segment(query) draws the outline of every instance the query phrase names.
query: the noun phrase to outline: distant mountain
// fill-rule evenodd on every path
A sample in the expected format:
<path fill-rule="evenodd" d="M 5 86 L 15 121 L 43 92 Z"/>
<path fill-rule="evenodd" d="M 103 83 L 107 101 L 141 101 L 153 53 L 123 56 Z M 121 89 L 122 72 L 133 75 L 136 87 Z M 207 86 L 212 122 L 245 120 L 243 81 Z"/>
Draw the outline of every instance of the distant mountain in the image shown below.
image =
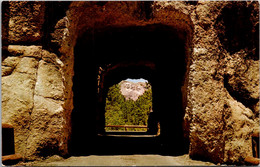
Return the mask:
<path fill-rule="evenodd" d="M 119 84 L 120 91 L 121 93 L 125 98 L 127 100 L 131 99 L 135 101 L 139 98 L 139 96 L 143 95 L 145 91 L 149 89 L 151 87 L 149 83 L 145 82 L 140 82 L 136 83 L 128 81 L 124 81 L 126 80 L 122 81 Z"/>

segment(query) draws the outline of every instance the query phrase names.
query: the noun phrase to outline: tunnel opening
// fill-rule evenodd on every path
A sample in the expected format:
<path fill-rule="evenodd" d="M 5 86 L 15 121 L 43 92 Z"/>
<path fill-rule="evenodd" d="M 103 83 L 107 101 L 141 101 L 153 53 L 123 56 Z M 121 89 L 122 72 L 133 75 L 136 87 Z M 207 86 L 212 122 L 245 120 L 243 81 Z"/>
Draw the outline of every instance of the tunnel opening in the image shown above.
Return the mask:
<path fill-rule="evenodd" d="M 147 132 L 147 124 L 149 115 L 152 111 L 152 91 L 151 84 L 149 84 L 147 80 L 141 79 L 135 79 L 129 78 L 122 81 L 110 87 L 106 96 L 105 117 L 105 133 L 122 132 Z"/>
<path fill-rule="evenodd" d="M 119 83 L 121 86 L 128 83 L 124 81 L 127 78 L 142 78 L 147 80 L 147 84 L 139 84 L 139 86 L 143 85 L 148 91 L 144 92 L 144 96 L 141 96 L 140 99 L 129 99 L 120 91 L 121 100 L 122 102 L 121 109 L 123 112 L 128 110 L 128 112 L 134 114 L 138 113 L 138 109 L 142 110 L 147 113 L 145 124 L 146 122 L 146 130 L 141 132 L 140 131 L 136 132 L 131 131 L 123 132 L 108 132 L 103 130 L 102 126 L 99 134 L 105 136 L 117 135 L 121 136 L 138 135 L 156 135 L 158 131 L 158 128 L 156 128 L 157 124 L 153 117 L 152 106 L 153 108 L 152 95 L 152 79 L 154 76 L 154 63 L 150 61 L 136 61 L 134 62 L 121 62 L 115 65 L 108 68 L 101 78 L 104 80 L 103 85 L 103 92 L 100 92 L 101 101 L 99 103 L 101 107 L 104 103 L 102 100 L 106 99 L 109 92 L 109 88 Z M 103 117 L 101 117 L 100 126 L 103 122 L 107 122 L 102 120 Z M 102 108 L 100 112 L 102 116 L 103 114 Z M 125 124 L 130 124 L 134 122 L 132 121 Z M 139 126 L 137 122 L 137 124 L 133 126 Z M 136 117 L 139 119 L 140 121 L 140 117 Z M 136 118 L 135 116 L 131 118 Z"/>
<path fill-rule="evenodd" d="M 185 52 L 186 54 L 185 34 L 170 26 L 161 24 L 148 24 L 140 26 L 111 27 L 92 29 L 89 30 L 79 38 L 74 50 L 74 76 L 73 80 L 74 104 L 74 108 L 72 114 L 72 132 L 69 150 L 72 155 L 103 154 L 136 154 L 140 153 L 175 154 L 184 154 L 186 148 L 183 137 L 183 130 L 182 126 L 184 113 L 181 88 L 184 84 L 186 69 L 186 65 Z M 152 107 L 153 111 L 149 116 L 148 124 L 149 134 L 158 134 L 158 122 L 160 125 L 160 135 L 152 136 L 139 135 L 127 136 L 111 136 L 99 135 L 106 133 L 105 128 L 105 116 L 106 98 L 110 87 L 128 78 L 143 78 L 149 81 L 152 86 Z"/>

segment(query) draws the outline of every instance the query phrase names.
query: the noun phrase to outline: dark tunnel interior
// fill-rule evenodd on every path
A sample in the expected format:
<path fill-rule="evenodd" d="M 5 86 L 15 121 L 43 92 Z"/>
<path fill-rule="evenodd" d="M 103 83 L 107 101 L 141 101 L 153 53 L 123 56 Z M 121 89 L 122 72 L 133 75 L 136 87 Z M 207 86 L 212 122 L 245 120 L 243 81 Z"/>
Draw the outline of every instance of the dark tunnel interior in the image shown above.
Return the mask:
<path fill-rule="evenodd" d="M 78 40 L 74 50 L 74 79 L 73 77 L 74 108 L 72 112 L 72 133 L 70 141 L 69 150 L 71 155 L 112 154 L 147 154 L 151 153 L 162 154 L 182 154 L 187 151 L 188 145 L 184 142 L 183 137 L 182 123 L 184 114 L 182 106 L 182 96 L 181 87 L 183 84 L 186 70 L 185 57 L 185 41 L 180 38 L 180 32 L 172 27 L 161 24 L 151 24 L 153 25 L 120 27 L 111 27 L 96 29 L 90 29 L 83 35 Z M 154 115 L 151 124 L 156 121 L 160 122 L 161 132 L 159 136 L 155 137 L 147 137 L 140 135 L 137 137 L 123 137 L 99 136 L 99 134 L 104 132 L 105 94 L 110 86 L 117 83 L 127 78 L 143 78 L 149 81 L 152 86 Z M 100 66 L 105 71 L 102 75 L 100 82 L 102 83 L 101 91 L 104 93 L 98 93 L 98 77 L 100 74 Z"/>

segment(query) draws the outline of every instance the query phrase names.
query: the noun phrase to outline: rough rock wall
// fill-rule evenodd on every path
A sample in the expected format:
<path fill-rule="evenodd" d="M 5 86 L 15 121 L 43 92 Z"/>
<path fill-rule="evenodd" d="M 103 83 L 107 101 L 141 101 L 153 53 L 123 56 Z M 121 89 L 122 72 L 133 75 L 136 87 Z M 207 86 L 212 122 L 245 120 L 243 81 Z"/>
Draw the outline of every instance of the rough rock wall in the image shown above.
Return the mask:
<path fill-rule="evenodd" d="M 224 89 L 223 83 L 220 78 L 215 75 L 218 73 L 219 65 L 219 55 L 220 51 L 216 31 L 213 25 L 214 17 L 218 16 L 214 10 L 218 7 L 213 2 L 205 3 L 198 3 L 193 5 L 189 5 L 184 2 L 160 2 L 162 6 L 170 7 L 182 11 L 191 17 L 194 25 L 193 44 L 193 53 L 190 59 L 190 69 L 188 77 L 188 91 L 187 104 L 185 118 L 186 133 L 189 133 L 190 145 L 190 150 L 189 154 L 194 158 L 202 158 L 209 159 L 214 162 L 221 162 L 223 158 L 224 150 L 223 130 L 224 126 L 223 112 L 223 108 L 226 95 Z"/>
<path fill-rule="evenodd" d="M 87 30 L 94 26 L 100 27 L 110 25 L 124 26 L 131 25 L 141 25 L 158 23 L 178 25 L 180 30 L 193 29 L 192 37 L 186 39 L 192 39 L 187 46 L 187 54 L 192 53 L 187 59 L 187 71 L 184 90 L 186 111 L 184 119 L 185 136 L 190 139 L 190 156 L 194 158 L 205 158 L 215 162 L 229 162 L 233 163 L 241 161 L 245 156 L 252 155 L 250 134 L 254 131 L 259 131 L 259 47 L 259 22 L 259 2 L 202 2 L 156 2 L 148 4 L 135 2 L 75 2 L 64 5 L 66 2 L 3 2 L 3 19 L 2 78 L 2 122 L 12 124 L 15 128 L 15 144 L 16 152 L 22 153 L 26 159 L 31 159 L 52 154 L 66 154 L 68 150 L 68 142 L 70 134 L 70 117 L 73 107 L 73 96 L 72 87 L 74 48 L 78 37 Z"/>
<path fill-rule="evenodd" d="M 225 127 L 224 131 L 225 147 L 224 161 L 233 163 L 238 161 L 242 161 L 245 156 L 252 156 L 252 141 L 250 135 L 254 132 L 259 132 L 259 55 L 259 2 L 241 2 L 239 3 L 229 3 L 223 7 L 222 11 L 217 20 L 216 27 L 218 31 L 218 36 L 223 48 L 222 67 L 224 75 L 224 86 L 227 92 L 226 100 L 224 105 Z M 234 18 L 230 17 L 231 12 L 236 17 Z M 222 23 L 223 28 L 218 26 Z"/>
<path fill-rule="evenodd" d="M 3 45 L 2 54 L 2 122 L 12 124 L 15 131 L 15 151 L 22 154 L 26 159 L 34 159 L 40 156 L 46 156 L 47 149 L 55 154 L 61 154 L 66 153 L 67 148 L 68 133 L 66 128 L 69 124 L 65 114 L 66 107 L 65 92 L 65 83 L 64 74 L 62 69 L 64 64 L 56 54 L 43 49 L 43 38 L 44 30 L 43 26 L 45 15 L 45 2 L 9 2 L 2 2 L 7 7 L 5 16 L 8 16 L 9 22 L 8 27 L 2 27 L 8 32 L 3 39 L 3 43 L 9 45 Z"/>
<path fill-rule="evenodd" d="M 8 49 L 9 56 L 3 60 L 2 65 L 2 122 L 12 124 L 15 128 L 15 148 L 17 152 L 32 158 L 33 155 L 41 152 L 40 148 L 48 148 L 54 150 L 59 147 L 63 147 L 67 140 L 64 132 L 66 121 L 64 117 L 64 83 L 61 70 L 62 62 L 58 59 L 56 55 L 45 50 L 43 50 L 41 46 L 32 46 L 10 45 L 9 44 Z M 56 152 L 61 152 L 57 150 Z"/>
<path fill-rule="evenodd" d="M 155 2 L 153 5 L 156 11 L 161 10 L 165 12 L 171 10 L 178 10 L 190 16 L 194 26 L 194 31 L 192 45 L 193 52 L 190 58 L 189 75 L 188 73 L 187 103 L 184 124 L 185 136 L 189 136 L 190 142 L 190 149 L 189 153 L 192 158 L 199 158 L 208 159 L 216 163 L 221 162 L 233 163 L 240 162 L 247 156 L 252 156 L 252 146 L 250 134 L 254 131 L 259 131 L 259 54 L 259 21 L 259 2 L 215 2 L 199 1 L 197 2 Z"/>
<path fill-rule="evenodd" d="M 8 41 L 11 43 L 28 43 L 39 42 L 41 39 L 43 35 L 42 26 L 44 22 L 44 16 L 45 4 L 41 2 L 36 2 L 32 4 L 27 2 L 10 2 L 9 5 L 10 13 L 9 11 L 8 37 Z"/>

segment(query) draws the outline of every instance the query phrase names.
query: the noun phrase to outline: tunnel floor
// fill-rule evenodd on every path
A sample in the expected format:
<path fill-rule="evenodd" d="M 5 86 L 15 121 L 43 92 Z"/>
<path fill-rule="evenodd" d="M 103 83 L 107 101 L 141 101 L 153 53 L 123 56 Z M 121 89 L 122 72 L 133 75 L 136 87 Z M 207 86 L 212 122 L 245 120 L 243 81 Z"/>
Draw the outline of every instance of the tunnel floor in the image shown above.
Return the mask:
<path fill-rule="evenodd" d="M 153 154 L 154 155 L 142 155 L 137 155 L 101 155 L 79 156 L 73 156 L 66 159 L 64 159 L 58 156 L 54 156 L 42 161 L 18 164 L 18 165 L 29 166 L 216 166 L 215 164 L 208 162 L 194 160 L 190 159 L 188 154 L 177 156 L 165 156 Z"/>
<path fill-rule="evenodd" d="M 146 154 L 152 154 L 167 155 L 171 155 L 176 156 L 186 154 L 176 146 L 172 145 L 168 145 L 163 142 L 161 137 L 156 135 L 151 135 L 145 132 L 107 132 L 104 134 L 100 134 L 90 140 L 86 139 L 85 140 L 79 150 L 70 154 L 72 156 L 98 155 L 123 155 Z M 177 145 L 181 145 L 178 142 Z"/>
<path fill-rule="evenodd" d="M 98 147 L 96 147 L 92 150 L 92 154 L 99 155 L 120 155 L 141 154 L 152 154 L 159 153 L 160 151 L 160 146 L 159 141 L 158 143 L 159 138 L 151 135 L 143 135 L 123 134 L 117 134 L 119 135 L 112 134 L 108 134 L 104 136 L 100 136 L 95 139 L 97 139 Z"/>

